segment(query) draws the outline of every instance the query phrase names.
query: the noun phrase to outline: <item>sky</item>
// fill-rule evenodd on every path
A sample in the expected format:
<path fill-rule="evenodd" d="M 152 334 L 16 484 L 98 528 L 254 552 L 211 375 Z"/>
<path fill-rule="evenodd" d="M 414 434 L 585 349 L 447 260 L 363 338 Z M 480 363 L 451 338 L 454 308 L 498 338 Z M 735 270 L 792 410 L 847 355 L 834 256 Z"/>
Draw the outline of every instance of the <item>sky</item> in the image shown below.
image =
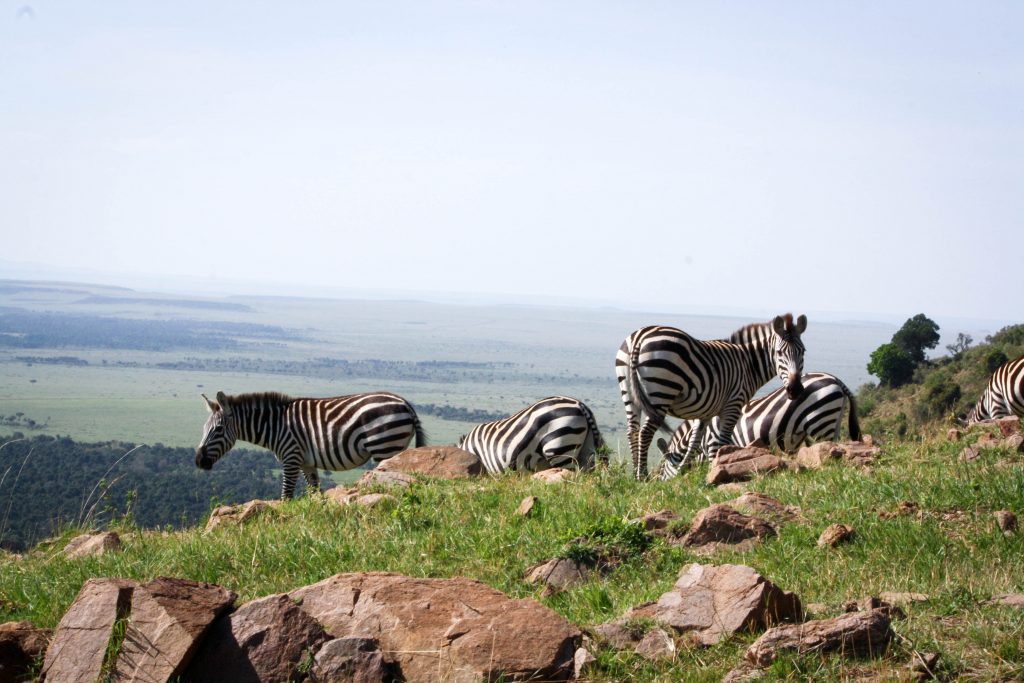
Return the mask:
<path fill-rule="evenodd" d="M 0 275 L 85 272 L 204 288 L 242 283 L 254 293 L 370 292 L 462 293 L 505 300 L 570 301 L 677 312 L 854 312 L 899 318 L 918 313 L 1017 322 L 1024 320 L 1024 225 L 1024 2 L 386 2 L 181 2 L 0 0 Z"/>

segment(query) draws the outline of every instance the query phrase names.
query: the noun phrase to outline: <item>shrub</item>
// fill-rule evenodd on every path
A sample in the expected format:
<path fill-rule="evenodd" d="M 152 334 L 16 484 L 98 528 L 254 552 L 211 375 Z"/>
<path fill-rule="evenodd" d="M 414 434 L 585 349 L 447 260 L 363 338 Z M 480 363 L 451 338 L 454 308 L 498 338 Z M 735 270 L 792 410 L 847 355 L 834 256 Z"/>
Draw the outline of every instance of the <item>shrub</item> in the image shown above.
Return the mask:
<path fill-rule="evenodd" d="M 867 368 L 868 372 L 878 377 L 881 383 L 886 386 L 897 387 L 904 385 L 912 379 L 915 367 L 915 363 L 909 354 L 895 342 L 890 342 L 879 347 L 872 353 Z"/>
<path fill-rule="evenodd" d="M 892 336 L 892 342 L 901 348 L 912 360 L 916 365 L 925 361 L 925 349 L 932 349 L 936 347 L 940 339 L 938 325 L 923 314 L 919 314 L 907 320 L 901 328 Z"/>

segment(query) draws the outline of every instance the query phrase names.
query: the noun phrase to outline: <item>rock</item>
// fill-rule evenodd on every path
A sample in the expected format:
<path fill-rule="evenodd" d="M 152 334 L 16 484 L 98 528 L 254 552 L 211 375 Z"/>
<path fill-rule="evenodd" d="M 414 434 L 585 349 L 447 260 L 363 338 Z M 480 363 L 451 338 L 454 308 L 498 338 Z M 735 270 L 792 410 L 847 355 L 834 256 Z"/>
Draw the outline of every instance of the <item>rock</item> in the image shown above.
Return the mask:
<path fill-rule="evenodd" d="M 698 512 L 691 524 L 689 531 L 683 538 L 682 546 L 701 546 L 712 543 L 734 544 L 749 539 L 759 540 L 776 535 L 776 530 L 770 523 L 760 518 L 742 514 L 725 504 L 717 504 Z"/>
<path fill-rule="evenodd" d="M 676 652 L 676 646 L 671 636 L 664 629 L 655 627 L 649 630 L 643 637 L 634 649 L 635 653 L 650 661 L 657 661 L 667 659 L 674 659 Z"/>
<path fill-rule="evenodd" d="M 749 567 L 740 565 L 703 565 L 695 563 L 684 568 L 672 590 L 662 595 L 657 602 L 640 606 L 629 611 L 624 618 L 649 617 L 681 633 L 690 632 L 700 644 L 713 645 L 732 633 L 763 628 L 771 624 L 787 620 L 798 620 L 802 614 L 801 603 L 794 593 L 783 591 Z"/>
<path fill-rule="evenodd" d="M 59 623 L 47 649 L 42 670 L 43 676 L 46 680 L 73 683 L 92 683 L 99 678 L 115 621 L 128 615 L 135 582 L 116 579 L 89 579 L 83 585 L 76 598 Z"/>
<path fill-rule="evenodd" d="M 950 428 L 947 433 L 947 440 L 951 441 L 956 442 L 961 440 L 963 436 L 963 432 L 959 429 L 955 428 Z"/>
<path fill-rule="evenodd" d="M 1001 444 L 1001 446 L 1015 453 L 1024 453 L 1024 434 L 1019 433 L 1015 433 L 1006 438 Z"/>
<path fill-rule="evenodd" d="M 321 626 L 311 617 L 296 606 L 286 595 L 280 594 L 251 601 L 230 614 L 221 617 L 213 624 L 187 668 L 183 678 L 189 681 L 236 681 L 240 683 L 258 683 L 262 681 L 289 681 L 297 678 L 304 657 L 311 657 L 328 638 Z"/>
<path fill-rule="evenodd" d="M 528 496 L 523 499 L 514 514 L 518 516 L 526 517 L 530 516 L 538 500 L 536 496 Z"/>
<path fill-rule="evenodd" d="M 209 532 L 218 527 L 225 524 L 241 525 L 273 510 L 280 503 L 277 501 L 253 500 L 240 505 L 230 506 L 220 506 L 213 509 L 204 531 Z"/>
<path fill-rule="evenodd" d="M 63 550 L 64 556 L 68 559 L 73 559 L 85 557 L 98 556 L 111 552 L 121 551 L 121 542 L 117 533 L 111 532 L 103 532 L 101 533 L 80 535 L 71 540 Z"/>
<path fill-rule="evenodd" d="M 1001 510 L 993 513 L 999 527 L 1005 534 L 1010 534 L 1018 529 L 1018 521 L 1017 517 L 1012 511 L 1006 510 Z"/>
<path fill-rule="evenodd" d="M 833 548 L 842 543 L 851 541 L 855 536 L 855 531 L 853 527 L 845 524 L 832 524 L 822 532 L 817 541 L 818 547 L 828 547 Z"/>
<path fill-rule="evenodd" d="M 1010 416 L 995 420 L 995 423 L 1004 437 L 1009 437 L 1015 434 L 1021 434 L 1020 418 L 1016 416 Z"/>
<path fill-rule="evenodd" d="M 935 677 L 940 657 L 939 653 L 929 652 L 920 652 L 914 651 L 910 666 L 911 672 L 918 675 L 921 680 L 929 680 Z"/>
<path fill-rule="evenodd" d="M 778 500 L 764 494 L 756 492 L 747 492 L 739 497 L 726 503 L 730 507 L 739 511 L 773 520 L 779 522 L 788 522 L 798 520 L 801 516 L 801 511 L 799 507 L 783 504 Z"/>
<path fill-rule="evenodd" d="M 626 624 L 627 619 L 621 619 L 599 625 L 593 629 L 595 634 L 614 649 L 620 650 L 633 649 L 643 636 L 634 629 L 629 628 Z M 642 609 L 655 603 L 648 603 L 647 605 L 641 606 L 635 609 Z"/>
<path fill-rule="evenodd" d="M 958 456 L 959 461 L 968 462 L 976 460 L 980 457 L 980 449 L 976 446 L 968 446 L 961 450 Z"/>
<path fill-rule="evenodd" d="M 674 512 L 668 509 L 664 509 L 655 513 L 649 513 L 637 519 L 631 520 L 632 523 L 638 523 L 642 525 L 645 531 L 654 532 L 666 530 L 670 524 L 678 520 L 679 516 Z"/>
<path fill-rule="evenodd" d="M 309 680 L 315 683 L 388 683 L 396 679 L 392 667 L 388 665 L 378 647 L 378 643 L 375 639 L 365 638 L 339 638 L 328 641 L 314 657 L 313 674 Z M 277 680 L 292 680 L 290 679 L 273 679 Z"/>
<path fill-rule="evenodd" d="M 728 672 L 723 678 L 721 683 L 746 683 L 750 681 L 756 681 L 762 677 L 762 670 L 745 661 Z"/>
<path fill-rule="evenodd" d="M 835 442 L 828 441 L 824 442 L 819 442 L 812 445 L 800 448 L 795 457 L 798 464 L 805 467 L 813 469 L 819 469 L 832 460 L 836 460 L 842 458 L 844 451 Z"/>
<path fill-rule="evenodd" d="M 881 610 L 847 613 L 835 618 L 774 627 L 768 630 L 750 646 L 746 653 L 746 660 L 758 666 L 768 666 L 782 651 L 794 651 L 801 654 L 811 652 L 839 652 L 845 656 L 872 656 L 884 653 L 893 636 L 889 617 Z"/>
<path fill-rule="evenodd" d="M 857 610 L 864 612 L 878 610 L 887 615 L 891 619 L 905 619 L 907 614 L 899 607 L 877 597 L 869 596 L 864 598 L 857 603 Z"/>
<path fill-rule="evenodd" d="M 986 604 L 1015 607 L 1024 609 L 1024 594 L 1020 593 L 1008 593 L 995 596 Z"/>
<path fill-rule="evenodd" d="M 867 446 L 876 447 L 880 445 L 880 441 L 874 437 L 870 434 L 863 434 L 861 437 L 861 442 Z"/>
<path fill-rule="evenodd" d="M 574 657 L 574 678 L 579 679 L 591 671 L 596 663 L 596 657 L 590 651 L 583 647 L 581 647 L 576 650 Z"/>
<path fill-rule="evenodd" d="M 919 602 L 925 602 L 929 600 L 929 596 L 923 593 L 907 592 L 883 592 L 878 596 L 881 600 L 891 604 L 904 606 Z"/>
<path fill-rule="evenodd" d="M 531 585 L 542 584 L 546 586 L 548 594 L 567 589 L 586 581 L 590 573 L 590 568 L 574 560 L 563 558 L 554 558 L 532 567 L 528 570 L 524 580 Z"/>
<path fill-rule="evenodd" d="M 378 486 L 404 488 L 409 486 L 416 481 L 414 476 L 398 471 L 382 471 L 378 468 L 367 472 L 358 480 L 357 487 L 371 486 L 372 485 Z"/>
<path fill-rule="evenodd" d="M 354 487 L 343 487 L 339 486 L 328 490 L 323 494 L 327 499 L 335 503 L 342 505 L 350 505 L 360 494 L 359 489 Z"/>
<path fill-rule="evenodd" d="M 33 669 L 36 661 L 46 650 L 52 633 L 50 630 L 37 628 L 28 621 L 0 623 L 0 682 L 5 683 L 26 680 Z"/>
<path fill-rule="evenodd" d="M 235 593 L 219 586 L 182 579 L 160 577 L 136 587 L 133 592 L 127 629 L 121 649 L 115 664 L 115 678 L 119 681 L 167 681 L 180 676 L 210 625 L 230 608 L 236 597 Z"/>
<path fill-rule="evenodd" d="M 350 503 L 358 506 L 367 508 L 380 507 L 389 507 L 397 504 L 398 500 L 395 496 L 385 493 L 372 493 L 360 495 L 354 498 Z"/>
<path fill-rule="evenodd" d="M 808 615 L 819 615 L 824 614 L 830 611 L 829 606 L 823 603 L 810 603 L 805 606 L 805 610 Z"/>
<path fill-rule="evenodd" d="M 579 630 L 563 618 L 534 600 L 514 600 L 475 580 L 463 578 L 441 579 L 407 577 L 396 574 L 374 572 L 341 574 L 289 593 L 289 597 L 300 602 L 301 608 L 320 623 L 335 638 L 357 637 L 378 639 L 386 660 L 396 663 L 404 680 L 523 680 L 528 678 L 561 681 L 573 676 L 573 658 L 582 636 Z"/>
<path fill-rule="evenodd" d="M 567 480 L 572 476 L 573 472 L 564 468 L 556 467 L 538 471 L 532 475 L 531 479 L 542 481 L 549 484 L 560 483 Z"/>
<path fill-rule="evenodd" d="M 753 447 L 740 448 L 724 446 L 719 451 L 710 468 L 705 481 L 710 485 L 716 485 L 730 482 L 747 480 L 758 474 L 767 474 L 785 467 L 784 461 L 765 448 Z"/>
<path fill-rule="evenodd" d="M 421 475 L 435 478 L 454 479 L 473 477 L 483 474 L 484 470 L 482 463 L 478 456 L 459 448 L 447 446 L 439 447 L 428 446 L 409 449 L 383 461 L 375 469 L 379 472 L 399 472 L 411 475 Z"/>
<path fill-rule="evenodd" d="M 1000 439 L 993 434 L 988 432 L 983 432 L 975 442 L 975 446 L 982 448 L 993 448 L 998 447 L 1000 443 Z"/>

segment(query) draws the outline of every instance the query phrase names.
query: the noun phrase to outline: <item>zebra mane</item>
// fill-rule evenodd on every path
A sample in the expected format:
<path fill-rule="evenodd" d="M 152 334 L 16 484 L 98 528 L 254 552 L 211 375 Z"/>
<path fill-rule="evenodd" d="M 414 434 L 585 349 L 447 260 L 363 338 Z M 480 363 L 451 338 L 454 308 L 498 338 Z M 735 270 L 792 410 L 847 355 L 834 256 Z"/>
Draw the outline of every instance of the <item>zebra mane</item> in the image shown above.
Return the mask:
<path fill-rule="evenodd" d="M 228 395 L 224 396 L 228 405 L 233 408 L 237 407 L 241 405 L 256 404 L 270 405 L 287 403 L 293 400 L 291 396 L 278 392 L 251 392 L 232 396 Z"/>

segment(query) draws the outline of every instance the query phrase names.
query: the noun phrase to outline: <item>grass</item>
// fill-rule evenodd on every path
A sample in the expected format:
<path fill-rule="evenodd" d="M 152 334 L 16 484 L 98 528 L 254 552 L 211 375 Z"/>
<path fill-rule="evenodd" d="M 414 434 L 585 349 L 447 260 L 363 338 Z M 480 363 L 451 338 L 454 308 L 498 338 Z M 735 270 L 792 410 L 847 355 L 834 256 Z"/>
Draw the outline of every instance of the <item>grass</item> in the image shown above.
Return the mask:
<path fill-rule="evenodd" d="M 747 564 L 807 603 L 823 603 L 835 614 L 842 602 L 890 590 L 926 593 L 930 600 L 905 607 L 909 618 L 893 622 L 898 637 L 889 654 L 877 660 L 847 660 L 822 656 L 783 657 L 766 672 L 769 680 L 850 680 L 874 676 L 897 677 L 906 669 L 914 650 L 939 652 L 941 677 L 966 680 L 1008 680 L 1024 678 L 1024 611 L 984 604 L 994 594 L 1024 590 L 1024 534 L 1003 536 L 991 514 L 1002 508 L 1024 514 L 1024 458 L 1003 450 L 987 451 L 973 463 L 956 460 L 961 445 L 933 439 L 891 445 L 871 472 L 843 465 L 758 479 L 746 486 L 801 508 L 804 520 L 783 525 L 779 536 L 744 552 L 724 550 L 709 561 L 658 540 L 646 545 L 625 521 L 668 507 L 688 520 L 701 508 L 739 495 L 703 485 L 704 470 L 689 471 L 672 482 L 636 483 L 621 466 L 581 476 L 563 485 L 548 485 L 520 476 L 418 484 L 398 493 L 398 503 L 388 509 L 339 507 L 321 498 L 301 498 L 247 526 L 204 533 L 199 529 L 171 533 L 147 532 L 123 526 L 124 553 L 68 562 L 57 552 L 78 528 L 16 560 L 0 558 L 0 621 L 27 619 L 41 626 L 54 627 L 88 577 L 115 576 L 142 580 L 168 575 L 216 583 L 236 591 L 242 601 L 303 586 L 342 571 L 390 571 L 420 577 L 472 576 L 514 597 L 533 597 L 584 628 L 621 616 L 629 608 L 669 590 L 681 568 L 692 561 Z M 681 647 L 676 662 L 653 664 L 627 653 L 600 650 L 594 681 L 717 681 L 740 661 L 754 634 L 741 634 L 711 648 Z M 527 567 L 565 552 L 570 538 L 629 549 L 611 571 L 566 592 L 546 597 L 522 580 Z M 828 551 L 815 547 L 818 533 L 835 521 L 853 525 L 858 535 L 853 542 Z M 512 514 L 526 495 L 536 495 L 540 503 L 529 518 Z"/>

